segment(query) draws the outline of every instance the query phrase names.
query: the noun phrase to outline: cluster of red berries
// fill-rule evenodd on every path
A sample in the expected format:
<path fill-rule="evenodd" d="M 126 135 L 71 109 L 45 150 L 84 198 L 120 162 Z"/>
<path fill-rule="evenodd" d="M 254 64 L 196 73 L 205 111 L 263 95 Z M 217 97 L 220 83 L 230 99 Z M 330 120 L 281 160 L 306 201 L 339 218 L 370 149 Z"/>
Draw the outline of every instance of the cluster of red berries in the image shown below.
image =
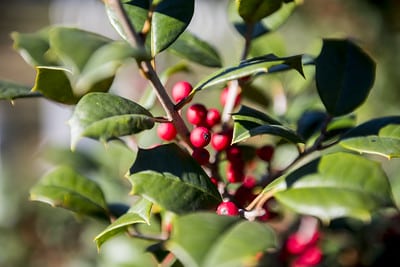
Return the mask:
<path fill-rule="evenodd" d="M 231 144 L 233 131 L 232 127 L 226 124 L 221 124 L 221 115 L 219 110 L 215 108 L 208 108 L 204 105 L 200 103 L 194 103 L 187 107 L 185 115 L 187 122 L 192 125 L 190 136 L 190 141 L 193 147 L 192 157 L 200 164 L 204 166 L 210 164 L 210 153 L 207 148 L 211 147 L 215 153 L 224 153 L 227 162 L 226 177 L 226 183 L 237 184 L 235 192 L 229 192 L 230 196 L 227 201 L 223 201 L 217 209 L 217 214 L 234 216 L 239 215 L 239 209 L 242 209 L 250 203 L 256 196 L 255 191 L 257 184 L 257 180 L 250 175 L 246 175 L 246 163 L 240 146 Z M 179 81 L 173 85 L 171 93 L 173 100 L 177 103 L 188 96 L 193 89 L 191 84 L 186 81 Z M 157 129 L 158 136 L 163 140 L 170 141 L 174 139 L 177 133 L 173 123 L 160 123 Z M 270 145 L 265 145 L 255 150 L 256 154 L 260 160 L 270 162 L 273 156 L 274 150 L 274 146 Z M 223 107 L 226 104 L 229 88 L 225 87 L 220 94 L 220 102 Z M 256 219 L 265 220 L 271 217 L 266 206 L 264 215 Z M 234 106 L 237 107 L 241 101 L 241 94 L 239 93 L 235 99 Z M 211 177 L 212 181 L 217 185 L 220 180 L 215 177 Z"/>
<path fill-rule="evenodd" d="M 290 258 L 290 267 L 312 267 L 318 265 L 322 260 L 322 251 L 318 245 L 320 235 L 319 231 L 316 231 L 310 236 L 305 237 L 301 232 L 296 232 L 289 235 L 287 239 L 285 244 L 284 253 L 286 254 L 285 258 Z"/>

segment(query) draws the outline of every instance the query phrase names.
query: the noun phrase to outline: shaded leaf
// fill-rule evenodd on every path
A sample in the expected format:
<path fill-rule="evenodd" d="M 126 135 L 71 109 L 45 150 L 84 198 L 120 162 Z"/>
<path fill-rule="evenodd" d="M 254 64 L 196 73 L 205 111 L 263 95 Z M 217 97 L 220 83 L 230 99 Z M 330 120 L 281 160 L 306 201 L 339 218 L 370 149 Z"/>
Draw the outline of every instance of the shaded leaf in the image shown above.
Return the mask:
<path fill-rule="evenodd" d="M 81 137 L 87 137 L 100 140 L 104 142 L 114 138 L 137 133 L 144 130 L 151 129 L 154 125 L 154 120 L 150 112 L 138 104 L 134 102 L 119 96 L 107 93 L 89 93 L 79 101 L 69 122 L 71 129 L 71 145 L 73 149 Z"/>
<path fill-rule="evenodd" d="M 277 246 L 274 233 L 267 225 L 248 221 L 242 220 L 237 217 L 221 216 L 211 213 L 200 212 L 179 217 L 175 220 L 173 229 L 170 240 L 166 244 L 167 249 L 171 250 L 178 259 L 186 266 L 198 267 L 203 266 L 246 266 L 250 263 L 254 263 L 254 258 L 258 252 L 262 252 L 266 250 Z"/>
<path fill-rule="evenodd" d="M 217 204 L 221 201 L 221 196 L 213 183 L 198 163 L 185 151 L 180 148 L 174 143 L 158 146 L 152 149 L 139 149 L 136 160 L 130 170 L 129 180 L 132 185 L 132 194 L 138 194 L 158 204 L 165 209 L 178 213 L 182 213 L 202 209 L 215 208 Z"/>
<path fill-rule="evenodd" d="M 38 97 L 42 95 L 31 91 L 31 87 L 14 83 L 15 82 L 4 81 L 0 81 L 0 100 L 12 100 L 18 98 L 34 97 Z"/>
<path fill-rule="evenodd" d="M 303 63 L 301 55 L 291 57 L 281 58 L 275 56 L 275 55 L 270 54 L 263 56 L 254 58 L 242 61 L 238 66 L 224 68 L 220 70 L 215 72 L 207 77 L 196 85 L 192 94 L 198 91 L 206 88 L 215 85 L 248 76 L 257 73 L 272 73 L 285 71 L 293 69 L 297 70 L 301 74 L 303 73 L 302 66 L 304 64 L 310 64 L 309 59 L 305 59 Z"/>
<path fill-rule="evenodd" d="M 71 75 L 70 70 L 60 67 L 47 67 L 38 66 L 36 69 L 37 73 L 34 87 L 32 89 L 33 92 L 39 92 L 49 99 L 57 102 L 70 105 L 78 103 L 79 97 L 75 96 L 69 79 L 69 75 Z"/>
<path fill-rule="evenodd" d="M 117 219 L 111 224 L 103 231 L 95 237 L 95 241 L 99 250 L 102 244 L 114 236 L 123 232 L 130 226 L 134 224 L 140 223 L 144 223 L 149 224 L 150 222 L 150 214 L 152 203 L 147 200 L 142 198 L 133 204 L 129 210 L 124 214 Z"/>
<path fill-rule="evenodd" d="M 52 206 L 64 208 L 75 212 L 79 214 L 105 218 L 109 217 L 108 216 L 107 206 L 102 189 L 93 181 L 77 173 L 69 167 L 61 166 L 41 178 L 41 180 L 30 189 L 30 199 L 33 200 L 47 203 Z"/>
<path fill-rule="evenodd" d="M 235 0 L 236 6 L 239 14 L 245 22 L 250 23 L 255 23 L 277 11 L 281 7 L 283 0 L 271 0 L 267 1 L 263 0 Z"/>
<path fill-rule="evenodd" d="M 199 64 L 210 67 L 221 67 L 222 65 L 220 56 L 215 48 L 206 42 L 200 39 L 193 34 L 186 31 L 169 47 L 169 51 L 170 51 L 179 56 Z"/>
<path fill-rule="evenodd" d="M 334 116 L 341 116 L 352 112 L 365 101 L 373 85 L 375 77 L 375 63 L 362 49 L 349 40 L 344 40 L 324 39 L 323 46 L 319 55 L 316 59 L 316 83 L 319 95 L 325 107 L 330 114 Z"/>
<path fill-rule="evenodd" d="M 280 202 L 295 211 L 302 214 L 307 214 L 318 217 L 325 222 L 329 221 L 336 218 L 347 217 L 357 218 L 363 220 L 369 220 L 373 212 L 383 208 L 393 206 L 393 202 L 390 185 L 387 177 L 379 163 L 357 155 L 341 152 L 338 153 L 328 154 L 297 169 L 291 173 L 276 180 L 264 189 L 264 192 L 269 192 Z"/>
<path fill-rule="evenodd" d="M 350 130 L 343 135 L 342 139 L 345 139 L 353 137 L 372 135 L 378 135 L 381 129 L 391 124 L 400 124 L 400 116 L 386 116 L 388 117 L 383 117 L 370 120 L 365 122 Z"/>
<path fill-rule="evenodd" d="M 246 106 L 242 106 L 240 110 L 232 115 L 234 121 L 233 138 L 232 143 L 236 143 L 257 135 L 269 134 L 282 137 L 283 138 L 294 143 L 302 143 L 303 141 L 301 137 L 297 135 L 294 131 L 287 127 L 282 125 L 281 123 L 261 112 Z"/>

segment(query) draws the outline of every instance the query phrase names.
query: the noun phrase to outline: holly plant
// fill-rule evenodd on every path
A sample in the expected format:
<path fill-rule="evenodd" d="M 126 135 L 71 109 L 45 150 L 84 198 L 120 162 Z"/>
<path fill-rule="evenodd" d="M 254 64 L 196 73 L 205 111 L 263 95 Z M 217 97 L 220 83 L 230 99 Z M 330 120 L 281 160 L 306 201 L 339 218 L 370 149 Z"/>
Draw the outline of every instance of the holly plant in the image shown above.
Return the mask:
<path fill-rule="evenodd" d="M 236 64 L 226 65 L 214 45 L 206 42 L 187 29 L 194 12 L 194 0 L 121 0 L 103 0 L 109 21 L 121 38 L 116 40 L 77 28 L 62 26 L 50 26 L 33 33 L 13 33 L 14 47 L 36 71 L 36 80 L 31 88 L 8 81 L 1 81 L 0 98 L 14 102 L 21 98 L 39 97 L 74 110 L 68 122 L 70 130 L 71 157 L 81 160 L 81 139 L 94 139 L 105 145 L 105 153 L 111 153 L 113 146 L 123 147 L 117 157 L 131 162 L 119 179 L 127 182 L 119 194 L 129 191 L 126 202 L 109 202 L 106 188 L 100 179 L 101 162 L 88 171 L 66 162 L 52 168 L 30 189 L 30 199 L 69 210 L 81 217 L 93 217 L 105 228 L 93 237 L 101 255 L 103 245 L 118 236 L 124 235 L 139 241 L 134 249 L 135 258 L 123 266 L 298 266 L 372 266 L 385 252 L 385 234 L 392 229 L 398 213 L 390 179 L 382 165 L 400 156 L 400 116 L 375 117 L 358 124 L 356 111 L 366 100 L 374 84 L 376 65 L 374 60 L 356 41 L 349 39 L 322 39 L 321 50 L 317 54 L 275 55 L 261 41 L 277 30 L 291 15 L 301 3 L 293 0 L 232 0 L 227 8 L 233 26 L 244 42 L 242 53 Z M 111 88 L 120 68 L 133 63 L 149 88 L 122 88 L 142 92 L 143 97 L 135 101 L 122 96 Z M 365 257 L 372 247 L 359 233 L 368 233 L 373 225 L 384 225 L 374 239 L 382 249 L 366 262 Z M 183 60 L 172 64 L 161 71 L 157 67 L 158 57 L 169 53 Z M 170 85 L 174 77 L 184 77 L 198 66 L 208 70 L 195 81 L 183 78 Z M 280 101 L 276 94 L 284 95 L 287 107 L 283 113 L 273 108 Z M 344 259 L 350 247 L 356 252 L 351 265 Z M 209 92 L 218 96 L 216 101 L 202 97 Z M 276 83 L 283 85 L 278 93 L 270 88 Z"/>

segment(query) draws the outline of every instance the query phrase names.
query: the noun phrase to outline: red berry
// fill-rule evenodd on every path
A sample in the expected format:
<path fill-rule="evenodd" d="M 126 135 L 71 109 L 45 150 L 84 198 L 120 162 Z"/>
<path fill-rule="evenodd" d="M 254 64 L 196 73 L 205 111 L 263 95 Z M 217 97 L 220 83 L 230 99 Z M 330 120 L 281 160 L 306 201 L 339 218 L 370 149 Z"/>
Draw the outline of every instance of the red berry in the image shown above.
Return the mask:
<path fill-rule="evenodd" d="M 314 245 L 313 246 L 307 247 L 298 257 L 294 262 L 294 266 L 314 266 L 320 263 L 322 259 L 322 253 L 321 249 L 318 246 Z"/>
<path fill-rule="evenodd" d="M 193 129 L 190 135 L 190 140 L 193 145 L 194 146 L 198 148 L 204 147 L 208 145 L 210 142 L 211 138 L 211 134 L 208 128 L 201 126 L 200 126 Z"/>
<path fill-rule="evenodd" d="M 229 87 L 225 87 L 222 91 L 220 97 L 220 102 L 222 106 L 225 106 L 226 103 L 229 90 Z M 238 106 L 241 100 L 241 95 L 240 93 L 236 96 L 235 100 L 234 107 Z"/>
<path fill-rule="evenodd" d="M 209 163 L 210 155 L 210 154 L 207 149 L 201 148 L 195 148 L 193 151 L 192 156 L 200 165 L 204 165 L 208 163 Z"/>
<path fill-rule="evenodd" d="M 271 145 L 264 145 L 256 150 L 256 153 L 259 158 L 264 161 L 269 162 L 270 162 L 273 156 L 274 152 L 274 147 Z"/>
<path fill-rule="evenodd" d="M 189 82 L 185 81 L 180 81 L 176 83 L 175 83 L 172 88 L 172 97 L 176 103 L 180 101 L 189 95 L 192 90 L 193 89 L 191 84 Z"/>
<path fill-rule="evenodd" d="M 223 201 L 225 202 L 221 202 L 217 208 L 217 214 L 221 215 L 234 216 L 238 215 L 239 213 L 238 207 L 233 202 L 229 201 Z"/>
<path fill-rule="evenodd" d="M 216 186 L 218 187 L 218 179 L 214 177 L 210 177 L 211 182 Z"/>
<path fill-rule="evenodd" d="M 242 161 L 242 154 L 240 148 L 238 146 L 234 145 L 235 146 L 229 146 L 226 150 L 226 156 L 229 162 L 234 162 Z"/>
<path fill-rule="evenodd" d="M 211 128 L 221 122 L 221 116 L 219 110 L 214 108 L 210 108 L 207 112 L 206 119 L 206 123 L 209 128 Z"/>
<path fill-rule="evenodd" d="M 157 133 L 159 137 L 163 140 L 168 141 L 173 140 L 176 136 L 177 132 L 175 127 L 173 123 L 162 123 L 158 125 L 157 129 Z"/>
<path fill-rule="evenodd" d="M 247 187 L 242 184 L 235 192 L 234 196 L 235 200 L 240 206 L 244 207 L 251 203 L 257 195 L 253 193 L 253 188 L 251 188 Z"/>
<path fill-rule="evenodd" d="M 188 122 L 194 125 L 200 125 L 206 123 L 207 109 L 203 104 L 197 103 L 190 106 L 189 107 L 186 112 L 186 115 Z"/>
<path fill-rule="evenodd" d="M 221 151 L 224 150 L 230 145 L 231 141 L 231 137 L 228 133 L 224 132 L 218 132 L 220 133 L 215 133 L 212 135 L 211 142 L 212 147 L 217 151 Z"/>
<path fill-rule="evenodd" d="M 290 235 L 287 239 L 286 244 L 286 248 L 289 253 L 294 254 L 299 254 L 303 252 L 307 247 L 311 245 L 315 245 L 319 238 L 319 232 L 315 231 L 311 237 L 306 240 L 305 241 L 301 234 L 297 232 Z"/>
<path fill-rule="evenodd" d="M 227 175 L 227 180 L 231 183 L 236 183 L 241 182 L 243 181 L 245 177 L 244 170 L 244 163 L 242 162 L 235 162 L 234 164 L 230 163 L 228 164 Z"/>

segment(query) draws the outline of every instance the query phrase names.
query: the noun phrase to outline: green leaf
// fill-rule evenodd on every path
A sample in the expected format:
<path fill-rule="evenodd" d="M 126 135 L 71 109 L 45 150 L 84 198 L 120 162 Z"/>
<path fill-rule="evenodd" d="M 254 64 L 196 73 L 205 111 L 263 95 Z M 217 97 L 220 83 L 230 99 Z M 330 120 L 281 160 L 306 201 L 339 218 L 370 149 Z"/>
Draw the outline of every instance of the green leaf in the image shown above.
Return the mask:
<path fill-rule="evenodd" d="M 349 40 L 344 40 L 324 39 L 323 46 L 319 55 L 316 59 L 316 83 L 319 95 L 325 107 L 330 114 L 334 116 L 344 115 L 352 112 L 365 101 L 373 85 L 375 77 L 375 63 L 362 49 Z"/>
<path fill-rule="evenodd" d="M 110 139 L 137 133 L 147 129 L 151 129 L 154 125 L 154 120 L 151 113 L 141 106 L 134 102 L 119 96 L 107 93 L 89 93 L 79 101 L 69 122 L 71 129 L 71 147 L 74 148 L 81 137 L 87 137 L 99 140 L 103 142 L 110 140 Z"/>
<path fill-rule="evenodd" d="M 303 166 L 289 174 L 276 180 L 264 189 L 264 193 L 268 192 L 272 195 L 281 203 L 295 211 L 301 214 L 307 214 L 318 217 L 324 222 L 328 222 L 333 219 L 344 217 L 351 217 L 363 220 L 369 220 L 373 212 L 386 207 L 394 206 L 390 185 L 386 175 L 379 163 L 357 155 L 341 152 L 328 154 Z"/>
<path fill-rule="evenodd" d="M 75 84 L 74 89 L 75 94 L 80 95 L 90 91 L 107 91 L 111 84 L 107 86 L 103 89 L 99 88 L 99 83 L 100 83 L 114 77 L 119 67 L 128 59 L 132 57 L 141 60 L 151 58 L 145 54 L 147 53 L 134 48 L 124 41 L 115 41 L 107 44 L 94 51 L 86 63 Z"/>
<path fill-rule="evenodd" d="M 41 180 L 30 189 L 30 199 L 36 201 L 47 203 L 52 206 L 64 208 L 75 212 L 82 215 L 86 215 L 104 218 L 108 217 L 107 205 L 104 196 L 103 192 L 99 186 L 93 181 L 77 173 L 69 167 L 63 166 L 57 168 L 41 178 Z"/>
<path fill-rule="evenodd" d="M 48 27 L 33 33 L 24 33 L 14 32 L 10 35 L 14 42 L 13 46 L 15 50 L 19 51 L 19 52 L 25 61 L 32 66 L 54 66 L 58 65 L 57 57 L 51 52 L 50 47 L 48 34 L 50 27 Z"/>
<path fill-rule="evenodd" d="M 125 0 L 123 2 L 123 6 L 128 15 L 128 16 L 136 31 L 141 32 L 149 14 L 149 10 L 152 9 L 152 16 L 150 32 L 147 34 L 145 43 L 147 48 L 151 51 L 151 55 L 154 56 L 169 47 L 187 27 L 190 22 L 194 12 L 194 0 L 164 0 L 160 2 L 153 6 L 150 6 L 150 2 L 145 0 L 139 0 L 135 1 Z M 110 20 L 112 24 L 123 38 L 127 39 L 126 34 L 119 21 L 114 10 L 110 6 L 106 4 L 106 9 Z"/>
<path fill-rule="evenodd" d="M 289 57 L 281 58 L 275 56 L 275 55 L 270 54 L 263 56 L 254 58 L 242 61 L 238 66 L 224 68 L 210 75 L 196 85 L 192 93 L 219 84 L 228 82 L 228 81 L 237 79 L 254 74 L 259 73 L 272 73 L 285 71 L 293 69 L 297 70 L 301 74 L 303 75 L 302 64 L 309 64 L 308 60 L 302 63 L 302 57 L 301 55 Z"/>
<path fill-rule="evenodd" d="M 296 8 L 297 5 L 294 1 L 289 3 L 283 3 L 280 9 L 260 21 L 255 23 L 253 27 L 252 37 L 253 39 L 268 33 L 276 31 L 279 27 L 285 23 Z M 244 37 L 246 36 L 247 27 L 246 23 L 238 20 L 234 20 L 233 23 L 236 30 Z"/>
<path fill-rule="evenodd" d="M 139 194 L 166 209 L 178 213 L 182 213 L 202 209 L 215 208 L 222 199 L 217 189 L 205 172 L 191 156 L 191 155 L 184 151 L 174 143 L 170 143 L 150 149 L 139 149 L 136 160 L 130 170 L 129 180 L 132 185 L 132 194 Z"/>
<path fill-rule="evenodd" d="M 380 129 L 379 134 L 380 137 L 389 137 L 393 138 L 400 139 L 400 124 L 390 124 Z"/>
<path fill-rule="evenodd" d="M 282 137 L 283 138 L 294 143 L 302 143 L 303 141 L 301 137 L 296 134 L 296 132 L 285 126 L 284 126 L 279 122 L 269 117 L 268 115 L 246 106 L 242 106 L 240 110 L 232 115 L 234 121 L 233 138 L 232 143 L 237 143 L 244 140 L 257 135 L 269 134 Z"/>
<path fill-rule="evenodd" d="M 388 117 L 383 117 L 370 120 L 365 122 L 350 130 L 343 135 L 342 139 L 345 139 L 353 137 L 372 135 L 378 135 L 381 129 L 391 124 L 400 124 L 400 116 L 386 116 Z"/>
<path fill-rule="evenodd" d="M 111 238 L 125 231 L 131 225 L 139 223 L 143 223 L 150 224 L 150 214 L 152 203 L 147 200 L 142 198 L 136 202 L 131 207 L 128 212 L 118 218 L 103 231 L 95 237 L 95 241 L 99 250 L 101 246 L 102 244 Z"/>
<path fill-rule="evenodd" d="M 184 266 L 201 267 L 211 266 L 215 267 L 224 266 L 253 266 L 255 262 L 255 257 L 258 252 L 263 252 L 269 249 L 277 247 L 276 238 L 273 231 L 265 224 L 242 220 L 237 217 L 222 216 L 212 213 L 199 212 L 176 218 L 170 240 L 165 245 L 167 249 L 172 251 L 177 258 L 182 262 Z"/>
<path fill-rule="evenodd" d="M 41 94 L 35 93 L 31 91 L 31 87 L 30 87 L 23 85 L 17 84 L 13 82 L 5 81 L 1 81 L 0 79 L 0 100 L 12 100 L 18 98 L 34 97 L 41 96 Z"/>
<path fill-rule="evenodd" d="M 59 56 L 62 61 L 64 66 L 70 69 L 74 75 L 75 74 L 80 73 L 94 52 L 101 47 L 113 40 L 94 33 L 71 27 L 60 27 L 51 28 L 49 32 L 49 40 L 51 49 Z"/>
<path fill-rule="evenodd" d="M 39 92 L 49 99 L 60 103 L 72 105 L 78 103 L 79 97 L 75 96 L 71 84 L 69 77 L 71 73 L 68 69 L 60 67 L 47 67 L 37 66 L 36 69 L 37 73 L 34 87 L 32 89 L 33 92 Z"/>
<path fill-rule="evenodd" d="M 236 6 L 239 14 L 245 22 L 250 23 L 255 23 L 268 16 L 280 9 L 283 1 L 281 0 L 267 0 L 269 1 L 261 0 L 235 0 Z"/>
<path fill-rule="evenodd" d="M 400 139 L 388 137 L 370 136 L 363 137 L 359 137 L 349 138 L 342 141 L 338 144 L 347 149 L 361 153 L 374 154 L 383 156 L 389 159 L 394 158 L 400 157 Z"/>
<path fill-rule="evenodd" d="M 218 53 L 215 48 L 206 42 L 200 39 L 191 33 L 186 31 L 170 46 L 168 50 L 179 56 L 187 59 L 193 62 L 209 67 L 218 67 L 218 68 L 222 66 L 221 59 Z"/>

